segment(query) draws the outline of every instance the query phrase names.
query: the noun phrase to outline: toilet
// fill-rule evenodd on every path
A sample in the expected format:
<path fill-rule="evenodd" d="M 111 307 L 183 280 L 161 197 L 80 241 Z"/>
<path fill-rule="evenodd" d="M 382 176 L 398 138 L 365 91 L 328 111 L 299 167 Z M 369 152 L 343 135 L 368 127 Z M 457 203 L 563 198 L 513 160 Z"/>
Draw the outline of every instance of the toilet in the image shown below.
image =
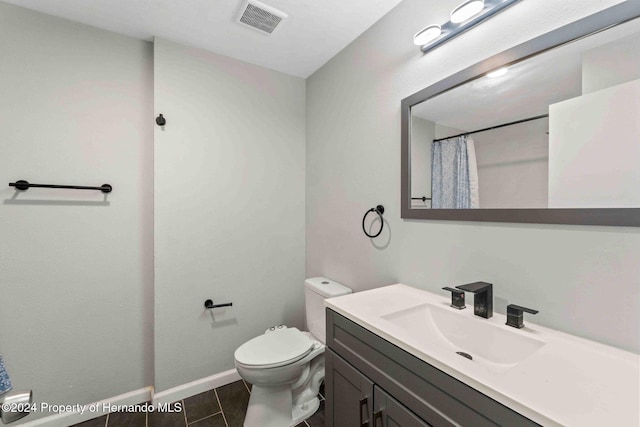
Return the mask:
<path fill-rule="evenodd" d="M 244 427 L 287 427 L 294 426 L 311 416 L 319 407 L 319 387 L 325 376 L 324 352 L 325 348 L 325 314 L 324 299 L 352 293 L 351 289 L 324 277 L 318 277 L 305 280 L 305 298 L 307 333 L 295 328 L 282 325 L 270 327 L 264 334 L 250 340 L 238 347 L 234 355 L 236 369 L 241 377 L 253 386 L 244 423 Z"/>

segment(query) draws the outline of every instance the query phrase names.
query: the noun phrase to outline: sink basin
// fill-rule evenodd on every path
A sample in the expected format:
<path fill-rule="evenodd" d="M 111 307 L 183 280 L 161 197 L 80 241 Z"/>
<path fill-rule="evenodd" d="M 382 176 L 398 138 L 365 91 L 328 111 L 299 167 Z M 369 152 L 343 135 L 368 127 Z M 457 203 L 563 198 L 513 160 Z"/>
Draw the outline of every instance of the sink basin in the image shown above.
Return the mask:
<path fill-rule="evenodd" d="M 528 322 L 525 328 L 517 329 L 505 325 L 506 316 L 497 312 L 489 320 L 474 315 L 472 306 L 460 311 L 450 307 L 450 298 L 402 284 L 396 284 L 325 300 L 326 307 L 448 375 L 522 414 L 540 425 L 551 427 L 572 426 L 640 426 L 639 406 L 640 398 L 640 355 L 628 352 Z M 468 354 L 473 360 L 461 356 L 459 352 Z"/>
<path fill-rule="evenodd" d="M 495 324 L 465 312 L 461 312 L 447 306 L 443 307 L 427 303 L 385 314 L 381 318 L 403 329 L 406 333 L 430 346 L 440 346 L 441 350 L 453 353 L 461 352 L 471 357 L 473 361 L 480 363 L 493 370 L 504 371 L 516 365 L 533 354 L 545 345 L 544 341 L 528 336 L 524 331 L 512 329 L 505 325 Z"/>

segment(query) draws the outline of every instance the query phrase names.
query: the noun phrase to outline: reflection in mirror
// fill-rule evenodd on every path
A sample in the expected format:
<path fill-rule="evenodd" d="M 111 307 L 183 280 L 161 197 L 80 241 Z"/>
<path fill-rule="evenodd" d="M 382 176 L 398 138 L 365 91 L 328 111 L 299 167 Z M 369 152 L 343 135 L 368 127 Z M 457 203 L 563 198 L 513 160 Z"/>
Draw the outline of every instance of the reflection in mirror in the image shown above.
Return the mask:
<path fill-rule="evenodd" d="M 411 107 L 410 134 L 410 189 L 412 209 L 443 208 L 447 209 L 594 208 L 640 208 L 640 72 L 640 20 L 636 19 L 542 53 L 508 67 L 506 75 L 482 76 Z"/>

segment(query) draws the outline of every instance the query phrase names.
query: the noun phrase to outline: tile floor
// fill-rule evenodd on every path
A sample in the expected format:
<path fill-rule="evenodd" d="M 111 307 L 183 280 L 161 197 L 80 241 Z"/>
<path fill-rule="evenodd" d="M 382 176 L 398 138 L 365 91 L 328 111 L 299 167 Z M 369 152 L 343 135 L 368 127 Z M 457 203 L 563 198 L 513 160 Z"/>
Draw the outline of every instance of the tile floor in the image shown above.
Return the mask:
<path fill-rule="evenodd" d="M 249 398 L 251 386 L 241 380 L 191 397 L 181 401 L 182 412 L 166 413 L 113 413 L 78 424 L 72 427 L 223 427 L 242 427 L 245 413 Z M 320 390 L 320 407 L 314 415 L 295 427 L 324 427 L 324 383 Z"/>

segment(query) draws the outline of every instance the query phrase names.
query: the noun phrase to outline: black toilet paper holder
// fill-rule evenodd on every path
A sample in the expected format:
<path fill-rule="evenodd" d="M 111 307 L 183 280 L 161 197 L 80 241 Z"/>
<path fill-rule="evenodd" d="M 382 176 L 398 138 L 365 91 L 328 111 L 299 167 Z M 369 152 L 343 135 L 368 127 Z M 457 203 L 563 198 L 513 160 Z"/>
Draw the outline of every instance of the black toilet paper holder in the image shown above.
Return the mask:
<path fill-rule="evenodd" d="M 204 303 L 204 307 L 207 309 L 211 309 L 223 307 L 229 307 L 233 305 L 233 303 L 214 304 L 214 303 L 211 299 L 207 299 Z"/>

